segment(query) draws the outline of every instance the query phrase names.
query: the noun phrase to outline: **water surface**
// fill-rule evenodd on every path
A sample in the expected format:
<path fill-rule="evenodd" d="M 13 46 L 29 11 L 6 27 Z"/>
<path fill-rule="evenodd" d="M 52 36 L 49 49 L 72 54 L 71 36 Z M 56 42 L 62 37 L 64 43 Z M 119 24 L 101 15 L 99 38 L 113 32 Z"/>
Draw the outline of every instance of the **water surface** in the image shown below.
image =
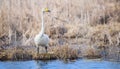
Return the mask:
<path fill-rule="evenodd" d="M 0 62 L 0 69 L 120 69 L 120 63 L 118 62 L 114 62 L 95 60 L 77 60 L 73 62 L 69 61 L 70 62 L 66 62 L 58 60 L 48 61 L 45 62 L 41 61 L 37 61 L 34 60 L 30 61 L 12 61 L 14 62 L 8 61 L 4 62 Z"/>

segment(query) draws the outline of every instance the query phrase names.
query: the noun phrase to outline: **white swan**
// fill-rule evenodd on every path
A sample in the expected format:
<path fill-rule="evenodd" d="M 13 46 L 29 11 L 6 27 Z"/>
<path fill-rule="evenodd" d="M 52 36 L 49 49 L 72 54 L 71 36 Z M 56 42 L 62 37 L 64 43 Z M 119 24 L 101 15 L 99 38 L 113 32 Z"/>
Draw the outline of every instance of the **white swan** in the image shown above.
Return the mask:
<path fill-rule="evenodd" d="M 45 12 L 49 12 L 51 11 L 46 8 L 43 8 L 41 14 L 41 15 L 42 20 L 41 18 L 42 22 L 41 32 L 40 30 L 39 34 L 36 35 L 34 39 L 35 45 L 36 43 L 37 50 L 37 54 L 39 54 L 39 46 L 45 47 L 46 52 L 47 54 L 47 49 L 49 41 L 49 36 L 46 34 L 44 34 L 44 16 L 43 16 Z"/>

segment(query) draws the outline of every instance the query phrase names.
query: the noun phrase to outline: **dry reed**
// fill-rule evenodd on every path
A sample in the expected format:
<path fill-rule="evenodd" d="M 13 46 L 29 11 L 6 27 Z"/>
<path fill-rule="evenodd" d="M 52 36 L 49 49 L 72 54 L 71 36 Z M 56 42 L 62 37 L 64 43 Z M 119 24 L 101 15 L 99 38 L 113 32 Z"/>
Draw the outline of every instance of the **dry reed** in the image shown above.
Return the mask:
<path fill-rule="evenodd" d="M 64 38 L 63 42 L 65 42 L 61 44 L 65 45 L 67 41 L 69 43 L 71 44 L 68 46 L 72 46 L 72 42 L 73 44 L 84 45 L 88 45 L 86 46 L 88 49 L 88 54 L 90 46 L 113 46 L 120 43 L 118 39 L 118 35 L 120 31 L 120 6 L 120 1 L 118 0 L 68 0 L 70 1 L 64 0 L 58 0 L 54 1 L 48 0 L 42 1 L 44 0 L 0 0 L 0 46 L 6 45 L 10 45 L 10 46 L 14 45 L 15 46 L 21 45 L 28 46 L 33 46 L 35 45 L 33 41 L 34 36 L 40 31 L 41 14 L 40 12 L 43 7 L 49 7 L 52 12 L 49 14 L 45 14 L 45 33 L 46 33 L 51 37 L 51 41 L 50 45 L 53 46 L 57 46 L 57 44 L 59 49 L 59 39 L 60 39 Z M 66 51 L 67 48 L 64 49 L 64 46 L 62 49 L 60 46 L 60 50 L 58 49 L 59 50 L 57 54 L 61 54 L 59 51 L 63 51 L 65 50 L 65 54 L 67 54 Z M 68 58 L 69 57 L 63 54 L 62 57 Z M 74 52 L 75 51 L 71 52 L 74 53 Z M 62 34 L 61 32 L 62 29 Z M 76 52 L 75 55 L 76 57 Z"/>

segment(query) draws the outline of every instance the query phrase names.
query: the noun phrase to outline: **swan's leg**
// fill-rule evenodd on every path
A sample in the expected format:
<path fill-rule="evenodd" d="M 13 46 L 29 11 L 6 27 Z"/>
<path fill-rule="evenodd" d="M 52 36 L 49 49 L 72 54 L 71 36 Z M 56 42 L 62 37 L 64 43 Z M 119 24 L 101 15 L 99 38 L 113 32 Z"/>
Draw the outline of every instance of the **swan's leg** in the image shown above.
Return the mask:
<path fill-rule="evenodd" d="M 48 49 L 49 45 L 47 43 L 46 47 L 45 45 L 46 53 L 48 53 Z"/>
<path fill-rule="evenodd" d="M 47 50 L 47 46 L 45 46 L 46 54 L 48 51 Z"/>
<path fill-rule="evenodd" d="M 37 46 L 37 56 L 39 53 L 39 46 Z"/>
<path fill-rule="evenodd" d="M 39 47 L 36 43 L 37 52 L 37 56 L 39 53 Z"/>

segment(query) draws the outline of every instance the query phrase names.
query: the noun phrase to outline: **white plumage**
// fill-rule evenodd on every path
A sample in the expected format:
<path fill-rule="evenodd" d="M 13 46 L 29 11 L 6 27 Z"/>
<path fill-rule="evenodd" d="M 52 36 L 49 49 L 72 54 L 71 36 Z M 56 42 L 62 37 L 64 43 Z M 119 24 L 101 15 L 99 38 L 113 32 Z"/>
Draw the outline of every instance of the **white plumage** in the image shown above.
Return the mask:
<path fill-rule="evenodd" d="M 38 54 L 39 54 L 39 46 L 45 47 L 47 53 L 47 49 L 49 42 L 49 36 L 46 34 L 44 34 L 44 17 L 43 16 L 45 12 L 50 12 L 47 8 L 43 8 L 42 11 L 42 15 L 41 13 L 42 17 L 41 15 L 42 20 L 41 18 L 42 22 L 42 24 L 41 31 L 39 32 L 40 33 L 36 35 L 34 39 L 34 41 L 36 45 Z"/>
<path fill-rule="evenodd" d="M 40 34 L 36 35 L 36 36 L 34 40 L 36 45 L 37 44 L 39 46 L 44 46 L 42 47 L 48 46 L 49 40 L 49 38 L 47 34 L 41 34 L 43 35 Z"/>

